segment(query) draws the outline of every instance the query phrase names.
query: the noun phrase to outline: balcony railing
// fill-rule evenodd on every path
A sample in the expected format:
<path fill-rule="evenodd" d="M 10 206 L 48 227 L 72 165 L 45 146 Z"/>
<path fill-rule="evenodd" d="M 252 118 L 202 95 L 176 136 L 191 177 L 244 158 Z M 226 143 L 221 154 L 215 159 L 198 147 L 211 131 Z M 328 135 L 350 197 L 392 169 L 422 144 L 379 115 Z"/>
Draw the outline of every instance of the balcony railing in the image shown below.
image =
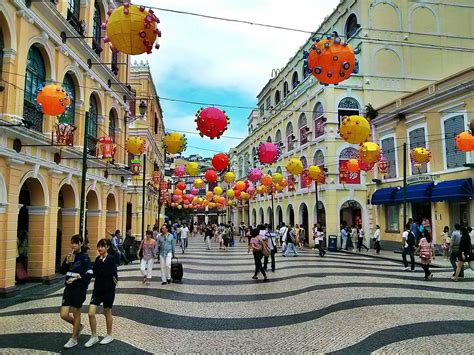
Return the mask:
<path fill-rule="evenodd" d="M 31 125 L 31 129 L 35 130 L 39 132 L 42 132 L 43 124 L 43 114 L 37 110 L 35 104 L 33 104 L 27 101 L 24 101 L 24 110 L 23 115 L 24 119 L 30 123 Z"/>
<path fill-rule="evenodd" d="M 100 45 L 100 38 L 93 38 L 92 41 L 92 48 L 99 57 L 103 49 L 102 48 Z"/>
<path fill-rule="evenodd" d="M 67 20 L 70 24 L 76 31 L 80 36 L 84 36 L 85 34 L 85 29 L 84 22 L 78 19 L 75 14 L 68 9 L 67 14 Z"/>
<path fill-rule="evenodd" d="M 96 154 L 96 152 L 97 138 L 92 136 L 88 135 L 87 140 L 87 150 L 89 155 L 95 156 Z"/>

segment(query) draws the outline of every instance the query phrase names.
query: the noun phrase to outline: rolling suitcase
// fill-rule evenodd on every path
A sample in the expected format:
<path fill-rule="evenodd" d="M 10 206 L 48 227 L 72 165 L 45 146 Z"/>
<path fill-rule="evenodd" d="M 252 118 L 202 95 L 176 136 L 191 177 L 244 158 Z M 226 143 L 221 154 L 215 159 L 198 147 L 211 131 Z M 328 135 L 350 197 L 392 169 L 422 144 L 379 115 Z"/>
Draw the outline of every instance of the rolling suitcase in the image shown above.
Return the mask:
<path fill-rule="evenodd" d="M 28 278 L 28 274 L 24 267 L 23 263 L 17 261 L 16 264 L 15 277 L 17 282 L 20 283 L 26 282 Z"/>
<path fill-rule="evenodd" d="M 174 281 L 181 281 L 183 277 L 183 268 L 182 264 L 178 262 L 178 258 L 173 258 L 171 262 L 171 277 L 173 280 Z"/>

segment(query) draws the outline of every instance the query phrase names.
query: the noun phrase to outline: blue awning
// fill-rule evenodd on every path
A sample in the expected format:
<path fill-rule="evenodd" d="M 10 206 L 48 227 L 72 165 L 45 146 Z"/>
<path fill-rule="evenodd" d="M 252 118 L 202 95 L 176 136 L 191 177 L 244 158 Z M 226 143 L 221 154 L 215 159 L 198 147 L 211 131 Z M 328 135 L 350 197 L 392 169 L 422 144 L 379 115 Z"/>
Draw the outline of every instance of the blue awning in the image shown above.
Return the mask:
<path fill-rule="evenodd" d="M 425 183 L 410 185 L 406 186 L 406 200 L 408 203 L 419 202 L 431 202 L 431 192 L 435 183 L 429 182 L 431 183 Z M 397 205 L 403 203 L 403 187 L 396 192 L 394 201 Z"/>
<path fill-rule="evenodd" d="M 376 190 L 373 194 L 371 200 L 371 204 L 373 205 L 392 204 L 396 203 L 394 201 L 395 195 L 399 187 L 391 187 L 387 188 L 384 188 Z"/>
<path fill-rule="evenodd" d="M 445 201 L 465 201 L 473 199 L 474 192 L 472 178 L 468 178 L 466 179 L 461 179 L 445 181 L 438 183 L 434 188 L 432 192 L 432 202 Z"/>

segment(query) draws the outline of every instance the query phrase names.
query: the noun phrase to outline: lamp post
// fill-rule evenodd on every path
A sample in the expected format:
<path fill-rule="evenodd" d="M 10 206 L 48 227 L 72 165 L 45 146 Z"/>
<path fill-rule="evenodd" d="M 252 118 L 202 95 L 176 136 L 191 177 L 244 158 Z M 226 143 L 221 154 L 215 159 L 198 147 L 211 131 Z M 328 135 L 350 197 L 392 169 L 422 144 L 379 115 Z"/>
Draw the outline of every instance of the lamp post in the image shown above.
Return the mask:
<path fill-rule="evenodd" d="M 142 224 L 141 228 L 142 240 L 144 239 L 145 233 L 145 200 L 146 194 L 145 196 L 146 180 L 146 161 L 147 157 L 146 153 L 144 154 L 143 155 L 143 170 L 142 191 Z M 139 106 L 139 111 L 142 118 L 144 118 L 146 112 L 147 106 L 145 102 L 146 101 L 142 101 Z"/>

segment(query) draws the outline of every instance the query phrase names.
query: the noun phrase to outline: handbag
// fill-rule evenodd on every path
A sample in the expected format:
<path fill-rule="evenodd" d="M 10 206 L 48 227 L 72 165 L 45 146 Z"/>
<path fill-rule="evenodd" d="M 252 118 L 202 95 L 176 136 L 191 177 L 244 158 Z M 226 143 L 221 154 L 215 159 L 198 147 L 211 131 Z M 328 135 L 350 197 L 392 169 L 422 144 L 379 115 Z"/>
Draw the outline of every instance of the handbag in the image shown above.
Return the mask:
<path fill-rule="evenodd" d="M 139 248 L 138 255 L 140 259 L 143 258 L 143 241 L 142 241 Z"/>

